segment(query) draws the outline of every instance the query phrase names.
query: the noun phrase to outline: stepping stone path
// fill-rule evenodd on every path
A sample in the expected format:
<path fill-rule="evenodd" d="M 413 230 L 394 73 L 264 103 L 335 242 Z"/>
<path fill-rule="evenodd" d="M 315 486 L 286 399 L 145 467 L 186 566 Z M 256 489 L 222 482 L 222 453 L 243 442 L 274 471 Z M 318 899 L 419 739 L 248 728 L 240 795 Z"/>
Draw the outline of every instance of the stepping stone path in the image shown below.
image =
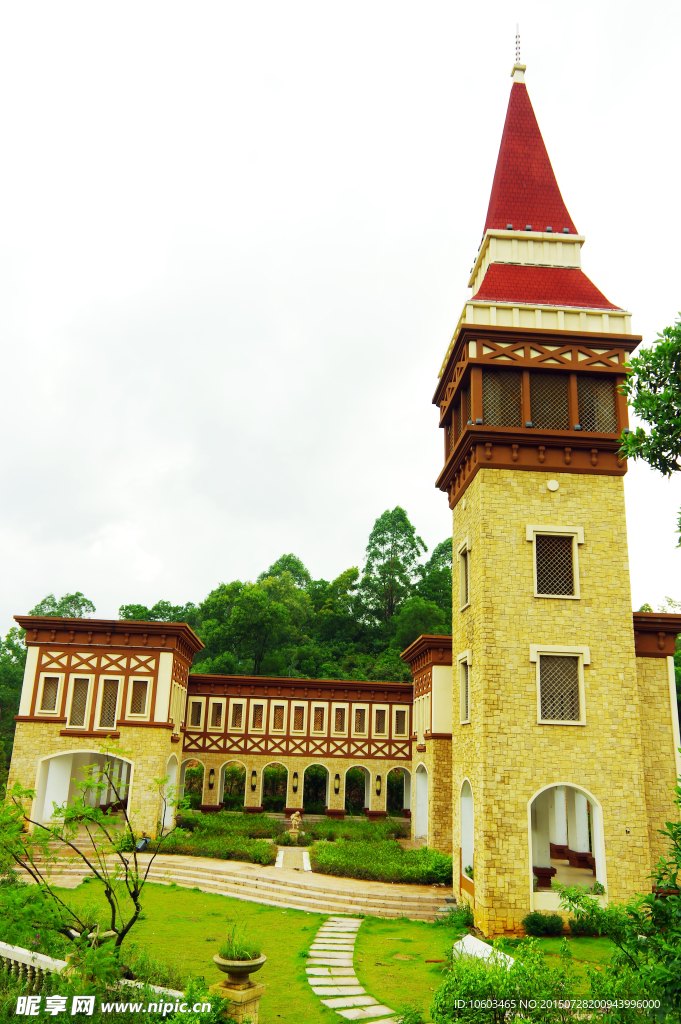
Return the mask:
<path fill-rule="evenodd" d="M 395 1011 L 384 1005 L 366 993 L 355 975 L 353 964 L 354 942 L 363 920 L 344 917 L 329 917 L 316 934 L 309 951 L 310 955 L 306 965 L 306 972 L 314 993 L 321 997 L 322 1004 L 335 1010 L 340 1016 L 350 1021 L 373 1021 L 377 1024 L 396 1024 Z"/>

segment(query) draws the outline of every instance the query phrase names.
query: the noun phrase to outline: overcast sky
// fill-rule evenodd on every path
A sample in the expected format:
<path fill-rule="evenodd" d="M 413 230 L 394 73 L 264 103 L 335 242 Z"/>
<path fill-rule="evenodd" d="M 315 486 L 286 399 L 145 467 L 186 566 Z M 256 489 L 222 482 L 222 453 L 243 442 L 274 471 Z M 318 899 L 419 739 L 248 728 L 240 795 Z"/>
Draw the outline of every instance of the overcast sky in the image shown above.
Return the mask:
<path fill-rule="evenodd" d="M 332 579 L 350 565 L 360 565 L 372 522 L 385 509 L 402 504 L 430 548 L 451 533 L 447 497 L 434 488 L 444 448 L 432 399 L 438 370 L 467 293 L 468 272 L 480 241 L 508 99 L 516 20 L 520 25 L 529 91 L 566 204 L 580 232 L 587 236 L 582 268 L 610 299 L 634 313 L 633 329 L 649 342 L 681 309 L 679 166 L 680 3 L 532 2 L 330 2 L 40 3 L 0 2 L 0 336 L 2 340 L 1 629 L 47 594 L 82 590 L 108 618 L 124 602 L 199 601 L 222 580 L 253 578 L 283 552 L 296 552 L 314 575 Z M 634 606 L 681 594 L 675 525 L 681 487 L 637 466 L 625 478 Z"/>

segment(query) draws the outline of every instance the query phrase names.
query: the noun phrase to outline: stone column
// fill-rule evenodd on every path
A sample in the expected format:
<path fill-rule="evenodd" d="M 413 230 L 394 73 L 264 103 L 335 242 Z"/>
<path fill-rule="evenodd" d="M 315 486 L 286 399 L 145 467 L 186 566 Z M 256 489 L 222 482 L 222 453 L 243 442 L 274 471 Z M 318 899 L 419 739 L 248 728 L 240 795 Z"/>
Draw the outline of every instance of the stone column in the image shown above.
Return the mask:
<path fill-rule="evenodd" d="M 200 807 L 201 811 L 206 812 L 215 812 L 221 809 L 220 794 L 220 783 L 218 777 L 219 766 L 212 764 L 208 761 L 204 761 L 204 772 L 202 796 L 202 801 Z"/>
<path fill-rule="evenodd" d="M 326 815 L 333 818 L 343 819 L 345 815 L 345 777 L 341 764 L 335 765 L 333 762 L 329 771 L 329 794 L 327 802 Z M 336 792 L 336 786 L 338 786 L 338 792 Z"/>
<path fill-rule="evenodd" d="M 537 879 L 537 888 L 551 888 L 551 878 L 556 874 L 556 869 L 551 866 L 550 858 L 549 811 L 549 791 L 544 791 L 537 796 L 533 802 L 531 811 L 532 825 L 532 868 L 534 875 Z"/>
<path fill-rule="evenodd" d="M 549 821 L 549 832 L 551 855 L 553 859 L 568 860 L 567 816 L 565 786 L 557 786 L 548 791 Z"/>
<path fill-rule="evenodd" d="M 410 772 L 403 768 L 403 783 L 404 787 L 403 796 L 403 816 L 407 818 L 411 818 L 411 785 L 412 781 Z"/>
<path fill-rule="evenodd" d="M 295 811 L 303 812 L 304 782 L 304 769 L 302 764 L 288 761 L 287 780 L 287 789 L 284 813 L 286 818 L 290 818 Z M 292 788 L 296 785 L 296 791 Z"/>
<path fill-rule="evenodd" d="M 253 764 L 246 766 L 245 796 L 244 803 L 244 813 L 260 813 L 263 809 L 258 801 L 262 782 L 262 772 L 255 767 Z M 251 788 L 255 782 L 255 789 Z"/>
<path fill-rule="evenodd" d="M 566 793 L 568 833 L 568 857 L 570 866 L 587 869 L 592 867 L 590 854 L 588 824 L 587 800 L 584 794 L 568 786 Z"/>
<path fill-rule="evenodd" d="M 371 820 L 387 817 L 387 773 L 380 764 L 369 776 L 369 799 L 367 815 Z M 380 794 L 375 793 L 380 777 Z"/>

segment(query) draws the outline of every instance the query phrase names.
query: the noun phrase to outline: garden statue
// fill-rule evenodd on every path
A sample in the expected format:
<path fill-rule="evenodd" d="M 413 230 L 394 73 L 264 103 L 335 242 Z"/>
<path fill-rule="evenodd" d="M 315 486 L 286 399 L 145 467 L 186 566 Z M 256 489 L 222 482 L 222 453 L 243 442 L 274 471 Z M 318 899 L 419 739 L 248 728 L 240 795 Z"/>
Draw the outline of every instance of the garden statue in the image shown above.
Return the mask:
<path fill-rule="evenodd" d="M 288 830 L 290 835 L 295 838 L 297 838 L 300 828 L 302 821 L 302 817 L 299 811 L 295 810 L 293 813 L 290 820 L 291 824 L 291 828 Z"/>

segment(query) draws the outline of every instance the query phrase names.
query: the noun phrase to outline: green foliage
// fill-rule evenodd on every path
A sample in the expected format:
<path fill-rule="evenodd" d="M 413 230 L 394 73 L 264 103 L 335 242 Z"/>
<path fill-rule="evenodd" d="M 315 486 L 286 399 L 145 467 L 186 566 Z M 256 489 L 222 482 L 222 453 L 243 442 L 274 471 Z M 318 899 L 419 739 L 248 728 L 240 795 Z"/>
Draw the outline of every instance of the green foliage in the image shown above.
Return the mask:
<path fill-rule="evenodd" d="M 73 594 L 66 594 L 57 601 L 53 594 L 48 595 L 27 614 L 38 616 L 56 616 L 66 618 L 76 618 L 89 617 L 95 613 L 96 609 L 92 601 L 86 598 L 81 591 Z"/>
<path fill-rule="evenodd" d="M 521 922 L 526 931 L 527 935 L 536 937 L 555 936 L 561 936 L 563 933 L 563 918 L 558 914 L 546 914 L 539 912 L 531 912 Z"/>
<path fill-rule="evenodd" d="M 247 961 L 259 958 L 262 954 L 259 946 L 246 938 L 246 927 L 244 921 L 235 921 L 228 930 L 226 936 L 221 942 L 218 948 L 218 954 L 222 959 L 237 961 Z"/>
<path fill-rule="evenodd" d="M 418 568 L 418 557 L 428 549 L 415 530 L 403 508 L 397 506 L 391 511 L 386 510 L 376 521 L 370 535 L 366 551 L 366 561 L 360 588 L 366 610 L 384 624 L 395 614 L 399 607 L 411 594 Z"/>
<path fill-rule="evenodd" d="M 527 939 L 513 949 L 514 960 L 509 969 L 505 960 L 492 957 L 488 960 L 462 955 L 453 957 L 444 982 L 434 995 L 431 1011 L 434 1024 L 447 1024 L 458 1021 L 468 1024 L 500 1024 L 513 1021 L 525 1024 L 563 1024 L 574 1019 L 571 1013 L 555 1005 L 573 993 L 574 969 L 567 939 L 561 945 L 561 956 L 557 966 L 552 966 L 537 945 L 535 939 Z M 534 1007 L 520 1008 L 520 1000 L 534 1001 Z M 493 945 L 501 951 L 502 943 L 498 941 Z"/>
<path fill-rule="evenodd" d="M 206 830 L 196 830 L 190 833 L 178 828 L 168 840 L 163 849 L 164 854 L 177 854 L 189 856 L 209 857 L 226 860 L 236 860 L 264 865 L 274 864 L 276 858 L 276 847 L 262 839 L 250 839 L 244 836 L 212 833 Z"/>
<path fill-rule="evenodd" d="M 436 918 L 435 923 L 437 926 L 452 929 L 458 931 L 462 931 L 473 927 L 474 923 L 474 915 L 468 902 L 464 902 L 460 905 L 449 906 L 446 914 Z"/>
<path fill-rule="evenodd" d="M 194 602 L 189 602 L 184 605 L 174 605 L 167 601 L 160 600 L 150 608 L 140 604 L 132 604 L 122 605 L 119 609 L 119 619 L 126 620 L 172 622 L 184 622 L 193 627 L 199 622 L 198 610 Z"/>
<path fill-rule="evenodd" d="M 22 643 L 23 631 L 15 627 L 9 630 L 4 640 L 0 637 L 0 788 L 6 783 L 8 766 L 12 748 L 15 726 L 14 715 L 18 714 L 26 655 L 26 649 Z"/>
<path fill-rule="evenodd" d="M 392 627 L 394 639 L 399 650 L 404 650 L 421 635 L 430 634 L 443 634 L 451 631 L 451 619 L 447 622 L 445 615 L 436 602 L 427 600 L 421 596 L 417 595 L 406 600 L 392 619 Z"/>
<path fill-rule="evenodd" d="M 428 885 L 439 883 L 452 885 L 452 857 L 426 847 L 407 851 L 394 841 L 373 842 L 337 840 L 333 843 L 319 843 L 312 847 L 310 854 L 313 870 L 325 874 L 381 881 Z"/>
<path fill-rule="evenodd" d="M 268 817 L 264 814 L 239 814 L 224 812 L 202 814 L 181 814 L 177 816 L 177 826 L 186 832 L 201 833 L 212 836 L 237 837 L 253 839 L 274 838 L 280 835 L 284 830 L 285 826 L 283 822 Z"/>
<path fill-rule="evenodd" d="M 281 578 L 286 572 L 290 575 L 296 585 L 302 589 L 306 589 L 311 584 L 311 577 L 309 572 L 300 559 L 293 554 L 286 554 L 281 556 L 271 565 L 269 569 L 259 575 L 257 582 L 261 582 L 268 578 Z"/>

